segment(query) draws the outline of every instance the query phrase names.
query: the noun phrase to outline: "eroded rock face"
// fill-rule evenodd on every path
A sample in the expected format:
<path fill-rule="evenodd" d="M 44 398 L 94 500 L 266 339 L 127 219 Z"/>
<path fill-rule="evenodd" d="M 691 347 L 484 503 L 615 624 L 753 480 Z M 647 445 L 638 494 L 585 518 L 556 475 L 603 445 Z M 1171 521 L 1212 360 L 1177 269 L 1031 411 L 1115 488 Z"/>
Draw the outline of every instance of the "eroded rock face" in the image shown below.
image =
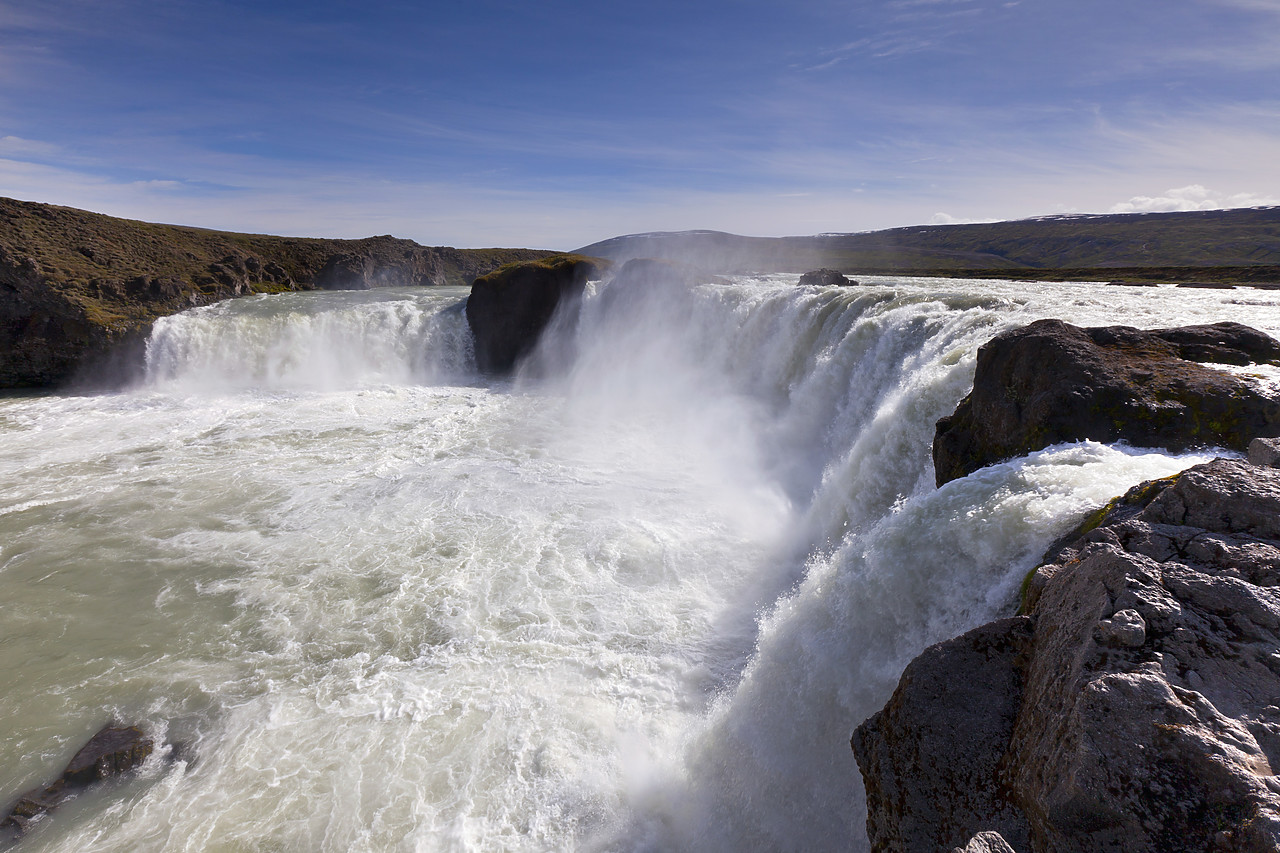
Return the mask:
<path fill-rule="evenodd" d="M 974 388 L 952 415 L 939 420 L 932 449 L 938 486 L 993 463 L 1057 443 L 1087 439 L 1182 450 L 1200 446 L 1219 446 L 1243 451 L 1254 436 L 1280 436 L 1280 402 L 1246 380 L 1198 362 L 1238 365 L 1280 362 L 1280 342 L 1242 324 L 1228 323 L 1149 331 L 1125 327 L 1078 328 L 1058 320 L 1044 320 L 998 335 L 978 350 Z"/>
<path fill-rule="evenodd" d="M 875 851 L 915 850 L 951 837 L 960 826 L 999 831 L 1015 850 L 1054 853 L 1280 850 L 1280 617 L 1280 470 L 1220 458 L 1172 478 L 1134 488 L 1098 525 L 1037 570 L 1033 605 L 1025 620 L 1004 620 L 933 648 L 910 666 L 888 706 L 861 726 L 853 742 L 868 788 L 868 827 Z M 918 806 L 916 798 L 882 794 L 896 789 L 943 794 L 958 781 L 979 788 L 950 804 Z M 978 648 L 1018 648 L 1026 652 L 979 655 Z M 993 685 L 987 698 L 974 695 L 973 681 Z M 1019 838 L 1011 810 L 1021 814 L 1028 835 Z M 964 725 L 939 726 L 953 712 Z"/>
<path fill-rule="evenodd" d="M 519 360 L 531 352 L 559 307 L 581 297 L 587 281 L 602 274 L 602 262 L 580 256 L 566 255 L 542 260 L 508 265 L 475 280 L 464 311 L 474 337 L 476 365 L 483 372 L 501 374 L 512 372 Z"/>
<path fill-rule="evenodd" d="M 448 282 L 444 253 L 448 250 L 420 246 L 410 241 L 384 236 L 363 240 L 353 244 L 353 248 L 329 256 L 315 276 L 314 285 L 320 289 L 333 290 L 358 290 L 389 286 L 439 286 Z"/>

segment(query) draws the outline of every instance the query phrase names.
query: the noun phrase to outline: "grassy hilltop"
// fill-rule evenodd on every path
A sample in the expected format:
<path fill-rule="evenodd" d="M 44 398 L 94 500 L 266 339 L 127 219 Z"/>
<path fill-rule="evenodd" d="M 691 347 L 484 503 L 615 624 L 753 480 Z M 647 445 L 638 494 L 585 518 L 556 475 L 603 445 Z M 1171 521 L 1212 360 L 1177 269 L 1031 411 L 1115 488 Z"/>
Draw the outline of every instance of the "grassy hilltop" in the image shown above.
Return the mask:
<path fill-rule="evenodd" d="M 1156 214 L 1063 216 L 994 223 L 909 227 L 873 232 L 802 237 L 756 238 L 709 231 L 658 233 L 617 237 L 578 249 L 580 253 L 618 260 L 641 256 L 685 259 L 719 271 L 762 271 L 797 272 L 826 266 L 857 274 L 907 274 L 1013 278 L 1224 282 L 1229 283 L 1280 283 L 1280 207 Z"/>

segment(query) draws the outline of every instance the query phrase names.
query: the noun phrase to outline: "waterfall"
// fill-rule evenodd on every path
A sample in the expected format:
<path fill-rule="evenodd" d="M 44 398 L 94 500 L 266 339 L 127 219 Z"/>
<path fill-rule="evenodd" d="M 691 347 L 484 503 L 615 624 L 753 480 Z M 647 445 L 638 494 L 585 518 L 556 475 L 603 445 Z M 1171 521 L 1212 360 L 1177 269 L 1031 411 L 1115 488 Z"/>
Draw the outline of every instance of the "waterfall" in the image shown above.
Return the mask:
<path fill-rule="evenodd" d="M 795 276 L 743 276 L 693 287 L 626 288 L 594 281 L 517 377 L 499 381 L 476 375 L 459 289 L 290 294 L 228 301 L 157 321 L 149 344 L 146 382 L 120 395 L 12 396 L 0 400 L 0 633 L 8 653 L 0 663 L 0 712 L 14 735 L 0 743 L 0 794 L 38 786 L 80 736 L 113 715 L 186 746 L 172 762 L 159 753 L 140 776 L 58 810 L 22 843 L 30 850 L 192 851 L 216 848 L 297 851 L 619 851 L 866 850 L 861 782 L 848 741 L 854 727 L 884 704 L 905 664 L 925 647 L 1012 610 L 1020 581 L 1049 543 L 1086 512 L 1141 480 L 1172 473 L 1209 456 L 1083 443 L 1053 446 L 934 488 L 930 452 L 934 424 L 969 391 L 977 348 L 999 330 L 1053 315 L 1084 325 L 1124 322 L 1144 328 L 1235 319 L 1280 334 L 1280 297 L 1240 291 L 1134 290 L 1097 285 L 870 278 L 861 287 L 797 287 Z"/>

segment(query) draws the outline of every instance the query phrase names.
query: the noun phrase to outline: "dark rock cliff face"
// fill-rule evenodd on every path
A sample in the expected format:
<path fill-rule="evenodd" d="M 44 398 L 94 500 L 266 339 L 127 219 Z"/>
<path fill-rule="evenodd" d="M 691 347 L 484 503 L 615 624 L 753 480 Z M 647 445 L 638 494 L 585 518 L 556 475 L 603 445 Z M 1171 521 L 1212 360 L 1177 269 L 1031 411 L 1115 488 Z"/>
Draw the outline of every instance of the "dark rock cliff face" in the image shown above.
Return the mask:
<path fill-rule="evenodd" d="M 979 349 L 974 388 L 952 415 L 938 422 L 933 449 L 936 477 L 939 485 L 995 462 L 1061 442 L 1088 439 L 1181 450 L 1199 446 L 1219 446 L 1243 451 L 1253 436 L 1280 436 L 1280 400 L 1265 395 L 1249 382 L 1197 362 L 1227 364 L 1280 363 L 1280 342 L 1247 326 L 1231 323 L 1148 331 L 1125 327 L 1079 328 L 1057 320 L 1044 320 L 998 335 Z"/>
<path fill-rule="evenodd" d="M 136 369 L 151 322 L 158 317 L 220 300 L 255 293 L 275 293 L 316 288 L 359 289 L 378 286 L 463 284 L 508 262 L 548 256 L 548 252 L 519 249 L 465 250 L 427 246 L 387 236 L 353 240 L 307 239 L 231 233 L 130 221 L 73 209 L 0 198 L 0 388 L 57 386 L 96 373 L 101 380 L 115 366 L 117 379 L 126 379 L 129 368 Z"/>
<path fill-rule="evenodd" d="M 860 725 L 852 740 L 868 791 L 868 831 L 875 851 L 942 850 L 962 846 L 980 831 L 996 832 L 1020 852 L 1058 853 L 1280 850 L 1280 598 L 1280 470 L 1220 458 L 1163 481 L 1140 485 L 1110 507 L 1100 524 L 1054 552 L 1029 585 L 1024 616 L 997 622 L 931 648 L 909 666 L 887 707 Z"/>
<path fill-rule="evenodd" d="M 604 262 L 575 255 L 564 255 L 537 261 L 508 265 L 475 280 L 466 304 L 466 316 L 474 337 L 477 368 L 486 373 L 504 374 L 511 372 L 522 358 L 530 354 L 558 309 L 581 297 L 588 280 L 601 276 Z"/>

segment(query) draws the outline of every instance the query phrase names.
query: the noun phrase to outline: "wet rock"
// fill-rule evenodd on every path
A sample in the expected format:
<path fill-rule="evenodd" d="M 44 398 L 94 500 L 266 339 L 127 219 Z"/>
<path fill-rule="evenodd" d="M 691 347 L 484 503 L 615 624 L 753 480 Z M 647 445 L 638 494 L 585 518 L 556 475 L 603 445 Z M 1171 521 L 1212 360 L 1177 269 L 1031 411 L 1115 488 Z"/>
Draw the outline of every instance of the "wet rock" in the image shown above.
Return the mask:
<path fill-rule="evenodd" d="M 83 787 L 93 783 L 128 771 L 141 764 L 153 751 L 153 743 L 141 730 L 133 726 L 126 727 L 109 725 L 102 728 L 72 759 L 63 773 L 62 779 L 69 787 Z"/>
<path fill-rule="evenodd" d="M 803 273 L 798 281 L 801 286 L 844 286 L 857 284 L 857 282 L 848 278 L 837 270 L 825 268 Z"/>
<path fill-rule="evenodd" d="M 543 332 L 558 309 L 580 298 L 589 279 L 600 277 L 605 262 L 576 255 L 562 255 L 542 260 L 510 264 L 476 279 L 466 303 L 465 313 L 474 338 L 477 368 L 486 373 L 504 374 L 512 371 L 520 359 L 532 352 Z"/>
<path fill-rule="evenodd" d="M 995 692 L 967 713 L 975 718 L 951 734 L 950 751 L 903 749 L 888 762 L 857 752 L 868 786 L 868 830 L 888 824 L 895 840 L 873 850 L 927 849 L 954 820 L 946 807 L 871 795 L 873 789 L 956 790 L 955 779 L 980 790 L 964 790 L 960 810 L 975 828 L 998 831 L 1020 851 L 1056 853 L 1280 850 L 1280 658 L 1280 470 L 1220 458 L 1165 480 L 1144 484 L 1113 504 L 1098 523 L 1037 570 L 1039 596 L 1028 605 L 1022 654 L 974 655 L 971 637 L 1010 632 L 1010 621 L 994 623 L 927 652 L 909 667 L 888 706 L 861 727 L 881 730 L 892 717 L 895 741 L 903 745 L 938 737 L 939 714 L 960 703 L 938 699 L 980 680 Z M 1026 821 L 1027 843 L 1002 829 L 1011 809 Z M 948 666 L 917 664 L 945 654 Z M 973 814 L 974 803 L 994 804 L 986 814 Z M 974 766 L 995 767 L 994 773 L 966 774 Z"/>
<path fill-rule="evenodd" d="M 938 486 L 988 465 L 1057 443 L 1088 439 L 1181 450 L 1203 446 L 1218 446 L 1243 451 L 1254 436 L 1280 436 L 1280 401 L 1253 383 L 1199 362 L 1230 364 L 1280 363 L 1280 342 L 1236 322 L 1148 331 L 1127 327 L 1078 328 L 1058 320 L 1042 320 L 998 335 L 979 349 L 973 389 L 952 414 L 938 421 L 932 450 Z"/>
<path fill-rule="evenodd" d="M 76 793 L 96 783 L 125 773 L 141 765 L 153 751 L 154 743 L 139 728 L 132 726 L 107 725 L 98 731 L 74 756 L 57 781 L 46 787 L 23 794 L 0 825 L 0 833 L 7 833 L 11 836 L 24 834 L 32 821 L 39 819 Z"/>

